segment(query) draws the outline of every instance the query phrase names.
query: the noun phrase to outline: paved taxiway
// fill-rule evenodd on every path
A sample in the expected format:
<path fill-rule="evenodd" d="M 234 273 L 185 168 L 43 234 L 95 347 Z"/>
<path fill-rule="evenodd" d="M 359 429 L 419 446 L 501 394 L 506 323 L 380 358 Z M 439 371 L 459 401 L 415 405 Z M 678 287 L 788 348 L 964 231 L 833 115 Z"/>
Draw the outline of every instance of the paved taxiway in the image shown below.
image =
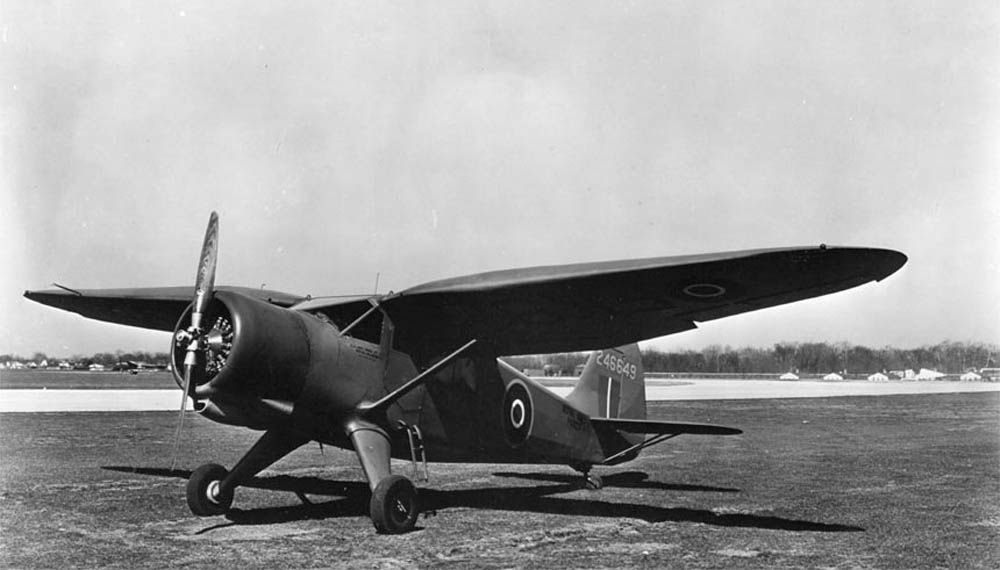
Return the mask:
<path fill-rule="evenodd" d="M 646 391 L 648 401 L 756 399 L 777 398 L 808 398 L 842 396 L 863 396 L 981 392 L 1000 391 L 1000 384 L 975 382 L 845 382 L 690 379 L 681 381 L 647 380 Z M 54 390 L 25 389 L 21 390 L 0 390 L 0 412 L 68 412 L 101 411 L 166 411 L 179 409 L 180 395 L 177 389 L 136 390 L 92 389 Z M 556 387 L 550 389 L 561 396 L 568 394 L 571 388 Z"/>

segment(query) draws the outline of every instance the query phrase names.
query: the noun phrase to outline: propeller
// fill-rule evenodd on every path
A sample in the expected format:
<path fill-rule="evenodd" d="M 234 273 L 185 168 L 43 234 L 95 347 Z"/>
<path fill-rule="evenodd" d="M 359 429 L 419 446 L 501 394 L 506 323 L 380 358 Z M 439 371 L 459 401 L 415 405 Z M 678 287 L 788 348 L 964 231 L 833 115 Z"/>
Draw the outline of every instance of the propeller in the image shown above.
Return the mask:
<path fill-rule="evenodd" d="M 186 344 L 186 351 L 183 363 L 183 375 L 184 383 L 177 426 L 174 437 L 171 466 L 170 470 L 174 469 L 179 441 L 185 415 L 186 402 L 189 395 L 192 373 L 197 361 L 197 353 L 210 342 L 209 333 L 202 327 L 202 319 L 213 297 L 217 262 L 219 229 L 217 213 L 213 211 L 209 219 L 202 247 L 195 284 L 194 297 L 192 303 L 191 322 L 187 329 L 178 331 L 174 338 L 174 343 L 179 347 Z"/>

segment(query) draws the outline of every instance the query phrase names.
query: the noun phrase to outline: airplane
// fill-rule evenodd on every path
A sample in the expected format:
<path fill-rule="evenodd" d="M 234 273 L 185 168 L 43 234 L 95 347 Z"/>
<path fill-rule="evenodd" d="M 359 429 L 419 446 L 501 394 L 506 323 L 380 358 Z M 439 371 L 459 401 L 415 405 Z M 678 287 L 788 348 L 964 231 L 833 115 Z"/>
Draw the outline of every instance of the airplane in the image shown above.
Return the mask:
<path fill-rule="evenodd" d="M 198 414 L 213 421 L 264 432 L 231 470 L 211 462 L 194 469 L 186 485 L 187 504 L 196 516 L 221 515 L 231 509 L 236 489 L 281 458 L 310 441 L 355 451 L 370 489 L 370 517 L 378 533 L 403 533 L 414 529 L 419 512 L 418 491 L 410 479 L 391 470 L 391 458 L 410 461 L 416 474 L 430 462 L 559 464 L 580 471 L 584 487 L 599 489 L 602 481 L 591 469 L 630 461 L 646 448 L 682 434 L 727 435 L 742 433 L 733 427 L 647 420 L 643 370 L 636 342 L 696 328 L 698 323 L 844 290 L 888 277 L 906 263 L 906 255 L 887 249 L 825 246 L 765 249 L 502 270 L 426 283 L 395 293 L 319 298 L 253 288 L 215 285 L 219 230 L 217 213 L 211 212 L 193 287 L 76 290 L 65 288 L 24 292 L 26 298 L 102 321 L 172 332 L 172 371 L 182 391 L 175 446 L 180 437 L 188 396 Z M 576 387 L 563 399 L 498 358 L 503 355 L 552 353 L 593 349 Z"/>
<path fill-rule="evenodd" d="M 141 371 L 146 370 L 165 370 L 167 366 L 160 364 L 155 364 L 138 361 L 129 360 L 125 361 L 120 361 L 112 366 L 112 371 L 128 372 L 131 374 L 137 374 Z"/>

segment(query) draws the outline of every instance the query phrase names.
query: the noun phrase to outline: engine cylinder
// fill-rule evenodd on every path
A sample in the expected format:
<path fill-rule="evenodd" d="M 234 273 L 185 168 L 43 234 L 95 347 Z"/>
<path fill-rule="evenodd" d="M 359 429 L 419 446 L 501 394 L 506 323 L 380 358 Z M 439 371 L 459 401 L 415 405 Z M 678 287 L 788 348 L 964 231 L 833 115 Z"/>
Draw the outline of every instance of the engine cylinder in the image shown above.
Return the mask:
<path fill-rule="evenodd" d="M 326 365 L 335 363 L 337 351 L 337 333 L 333 328 L 311 315 L 280 307 L 232 292 L 218 291 L 202 320 L 207 332 L 196 355 L 196 363 L 192 371 L 190 394 L 196 399 L 208 398 L 220 392 L 246 397 L 293 401 L 298 398 L 314 365 L 315 355 Z M 183 362 L 187 349 L 186 342 L 176 342 L 173 353 L 175 380 L 183 387 Z M 190 308 L 179 321 L 178 334 L 190 320 Z"/>

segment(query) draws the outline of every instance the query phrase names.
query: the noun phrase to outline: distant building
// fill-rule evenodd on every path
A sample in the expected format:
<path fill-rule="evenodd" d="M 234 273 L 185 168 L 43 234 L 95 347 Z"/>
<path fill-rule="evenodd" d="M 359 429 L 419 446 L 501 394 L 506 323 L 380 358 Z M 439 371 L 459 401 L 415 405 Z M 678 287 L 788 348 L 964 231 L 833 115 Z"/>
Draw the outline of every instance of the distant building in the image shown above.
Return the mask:
<path fill-rule="evenodd" d="M 970 371 L 961 375 L 960 378 L 961 381 L 978 381 L 982 380 L 982 376 L 976 372 Z"/>
<path fill-rule="evenodd" d="M 877 382 L 885 382 L 889 380 L 888 376 L 880 372 L 876 372 L 876 373 L 869 375 L 867 378 L 868 381 Z"/>
<path fill-rule="evenodd" d="M 830 373 L 823 377 L 823 380 L 834 381 L 844 380 L 842 376 L 836 373 Z"/>
<path fill-rule="evenodd" d="M 916 374 L 915 379 L 920 380 L 937 380 L 943 378 L 945 374 L 933 370 L 922 368 L 918 374 Z"/>
<path fill-rule="evenodd" d="M 783 374 L 778 378 L 781 380 L 799 380 L 799 376 L 791 372 L 786 372 L 788 373 Z"/>

